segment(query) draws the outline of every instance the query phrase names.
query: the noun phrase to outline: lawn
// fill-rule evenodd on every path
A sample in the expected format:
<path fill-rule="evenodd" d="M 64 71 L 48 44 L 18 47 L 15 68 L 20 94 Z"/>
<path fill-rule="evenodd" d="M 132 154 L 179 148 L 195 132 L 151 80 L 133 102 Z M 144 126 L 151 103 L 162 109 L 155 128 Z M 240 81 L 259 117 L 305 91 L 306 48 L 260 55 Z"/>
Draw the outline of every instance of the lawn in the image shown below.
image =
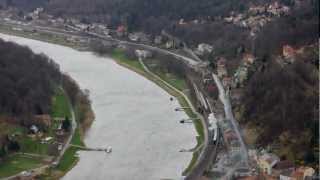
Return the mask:
<path fill-rule="evenodd" d="M 53 117 L 64 117 L 69 116 L 67 117 L 71 118 L 71 114 L 68 100 L 64 92 L 61 88 L 59 88 L 56 90 L 56 94 L 53 98 L 53 101 L 51 115 Z"/>
<path fill-rule="evenodd" d="M 116 49 L 112 52 L 111 57 L 119 63 L 125 65 L 129 65 L 130 68 L 134 68 L 135 71 L 140 71 L 144 72 L 144 71 L 140 63 L 139 62 L 139 61 L 127 58 L 125 54 L 119 49 Z"/>
<path fill-rule="evenodd" d="M 41 166 L 41 160 L 37 158 L 25 157 L 25 156 L 14 154 L 16 155 L 11 155 L 5 159 L 3 163 L 0 163 L 0 178 L 6 177 L 12 175 L 13 175 L 22 171 L 39 167 Z"/>
<path fill-rule="evenodd" d="M 57 170 L 62 171 L 66 173 L 68 171 L 73 167 L 78 160 L 78 157 L 75 156 L 76 152 L 80 149 L 79 148 L 73 147 L 69 147 L 66 151 L 61 159 L 61 160 L 59 164 L 56 168 Z"/>
<path fill-rule="evenodd" d="M 47 155 L 48 151 L 48 144 L 41 144 L 39 140 L 36 140 L 31 138 L 27 136 L 22 136 L 24 137 L 19 137 L 18 140 L 21 148 L 20 151 L 26 153 L 30 153 L 42 155 Z"/>

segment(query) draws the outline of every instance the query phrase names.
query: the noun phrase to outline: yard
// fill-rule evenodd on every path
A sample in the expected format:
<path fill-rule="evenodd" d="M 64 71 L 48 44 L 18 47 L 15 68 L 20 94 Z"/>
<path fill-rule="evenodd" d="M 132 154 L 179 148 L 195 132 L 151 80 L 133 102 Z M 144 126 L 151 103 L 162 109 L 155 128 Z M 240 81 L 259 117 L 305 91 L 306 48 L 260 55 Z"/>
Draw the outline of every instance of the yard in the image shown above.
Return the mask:
<path fill-rule="evenodd" d="M 14 154 L 9 156 L 1 163 L 0 164 L 0 178 L 6 177 L 23 171 L 39 167 L 42 165 L 41 162 L 42 161 L 38 158 L 24 156 L 22 155 Z"/>

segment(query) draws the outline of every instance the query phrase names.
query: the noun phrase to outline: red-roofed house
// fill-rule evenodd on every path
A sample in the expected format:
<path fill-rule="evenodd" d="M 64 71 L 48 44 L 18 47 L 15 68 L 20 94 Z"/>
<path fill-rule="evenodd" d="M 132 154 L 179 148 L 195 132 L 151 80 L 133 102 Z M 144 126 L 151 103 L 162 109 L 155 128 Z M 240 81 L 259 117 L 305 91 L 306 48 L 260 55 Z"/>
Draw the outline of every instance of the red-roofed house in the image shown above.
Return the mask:
<path fill-rule="evenodd" d="M 243 55 L 243 59 L 244 63 L 250 65 L 248 64 L 253 64 L 255 60 L 255 58 L 252 54 L 248 53 L 246 53 Z"/>
<path fill-rule="evenodd" d="M 286 46 L 283 46 L 283 52 L 282 52 L 284 57 L 287 58 L 293 58 L 295 54 L 295 52 L 294 48 L 288 45 L 284 45 Z"/>
<path fill-rule="evenodd" d="M 227 75 L 226 64 L 226 59 L 222 57 L 220 57 L 217 62 L 217 68 L 218 76 L 221 77 L 225 76 Z"/>
<path fill-rule="evenodd" d="M 119 25 L 116 31 L 118 37 L 119 35 L 121 37 L 125 35 L 126 31 L 126 27 L 124 25 L 120 25 L 120 27 Z"/>

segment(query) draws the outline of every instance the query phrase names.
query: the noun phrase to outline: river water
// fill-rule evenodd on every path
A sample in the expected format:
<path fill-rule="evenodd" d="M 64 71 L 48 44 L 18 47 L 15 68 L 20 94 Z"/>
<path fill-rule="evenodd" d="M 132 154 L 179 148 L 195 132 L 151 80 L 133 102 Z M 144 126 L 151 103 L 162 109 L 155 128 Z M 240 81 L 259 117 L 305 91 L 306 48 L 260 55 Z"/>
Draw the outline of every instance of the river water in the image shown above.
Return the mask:
<path fill-rule="evenodd" d="M 70 171 L 66 175 L 63 179 L 68 180 L 154 180 L 166 178 L 179 179 L 183 170 L 187 167 L 192 157 L 191 153 L 182 153 L 178 150 L 185 148 L 193 148 L 196 144 L 196 131 L 192 125 L 181 125 L 178 121 L 188 116 L 183 112 L 175 112 L 174 109 L 180 106 L 176 100 L 170 102 L 170 95 L 152 82 L 137 74 L 115 63 L 112 59 L 99 57 L 96 56 L 90 52 L 80 52 L 70 48 L 38 41 L 8 35 L 0 34 L 1 38 L 15 42 L 30 47 L 35 53 L 44 53 L 60 65 L 61 70 L 69 75 L 77 81 L 81 88 L 89 90 L 92 103 L 92 107 L 96 118 L 90 129 L 87 133 L 84 140 L 88 147 L 102 147 L 113 146 L 113 151 L 110 155 L 103 152 L 80 152 L 80 160 L 76 166 Z"/>

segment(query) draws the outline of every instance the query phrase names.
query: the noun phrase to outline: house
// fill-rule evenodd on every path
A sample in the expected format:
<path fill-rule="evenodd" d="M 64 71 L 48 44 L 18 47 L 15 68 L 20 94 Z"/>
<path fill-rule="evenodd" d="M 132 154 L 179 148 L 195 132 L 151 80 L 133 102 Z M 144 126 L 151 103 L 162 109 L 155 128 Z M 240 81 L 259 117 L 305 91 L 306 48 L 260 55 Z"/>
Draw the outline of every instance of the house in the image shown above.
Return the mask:
<path fill-rule="evenodd" d="M 232 78 L 230 77 L 225 77 L 222 79 L 222 83 L 224 87 L 230 87 L 232 83 Z"/>
<path fill-rule="evenodd" d="M 137 49 L 136 51 L 135 49 L 135 53 L 138 58 L 141 58 L 139 57 L 143 58 L 143 59 L 152 57 L 152 53 L 149 51 L 145 50 L 141 50 Z"/>
<path fill-rule="evenodd" d="M 117 36 L 120 37 L 124 36 L 126 33 L 126 27 L 124 25 L 120 25 L 120 27 L 119 25 L 116 31 Z"/>
<path fill-rule="evenodd" d="M 213 51 L 213 47 L 211 45 L 203 43 L 199 44 L 197 49 L 196 52 L 196 53 L 200 55 L 204 55 L 206 53 L 208 54 L 212 52 Z"/>
<path fill-rule="evenodd" d="M 186 25 L 187 23 L 183 20 L 185 19 L 180 19 L 178 24 L 181 25 Z"/>
<path fill-rule="evenodd" d="M 154 42 L 157 46 L 158 45 L 162 44 L 162 40 L 163 40 L 162 36 L 155 36 Z"/>
<path fill-rule="evenodd" d="M 290 161 L 288 160 L 284 160 L 279 162 L 273 167 L 273 175 L 277 177 L 280 177 L 281 180 L 281 175 L 283 176 L 289 172 L 290 171 L 292 172 L 295 168 L 294 164 Z M 287 177 L 283 177 L 284 180 Z"/>
<path fill-rule="evenodd" d="M 240 66 L 237 70 L 234 76 L 235 81 L 233 82 L 235 82 L 235 86 L 242 86 L 245 81 L 247 80 L 248 74 L 248 68 L 245 66 Z"/>
<path fill-rule="evenodd" d="M 306 167 L 302 166 L 303 167 L 299 167 L 294 171 L 293 171 L 290 177 L 291 179 L 289 180 L 307 180 L 312 179 L 312 178 L 314 175 L 315 174 L 315 170 L 314 169 L 310 167 Z"/>
<path fill-rule="evenodd" d="M 293 171 L 294 173 L 294 169 L 285 169 L 287 170 L 283 170 L 281 173 L 280 171 L 279 180 L 296 180 L 298 179 L 294 179 L 292 176 Z"/>
<path fill-rule="evenodd" d="M 166 43 L 166 48 L 169 49 L 174 48 L 175 45 L 174 40 L 168 40 Z"/>
<path fill-rule="evenodd" d="M 295 59 L 296 54 L 297 54 L 295 49 L 289 45 L 285 45 L 284 47 L 283 45 L 282 55 L 285 61 L 285 63 L 292 63 L 296 60 Z"/>
<path fill-rule="evenodd" d="M 245 53 L 243 56 L 243 62 L 247 65 L 253 64 L 255 62 L 255 58 L 253 54 L 249 53 Z"/>
<path fill-rule="evenodd" d="M 267 175 L 271 175 L 272 173 L 272 168 L 280 161 L 279 157 L 274 154 L 268 153 L 267 153 L 263 154 L 264 155 L 258 157 L 258 165 L 262 172 L 266 173 Z"/>
<path fill-rule="evenodd" d="M 294 48 L 289 45 L 284 45 L 283 48 L 282 53 L 283 57 L 288 59 L 289 58 L 293 58 L 295 56 L 295 52 Z"/>
<path fill-rule="evenodd" d="M 224 131 L 223 135 L 224 141 L 229 147 L 232 145 L 233 141 L 237 141 L 238 139 L 234 131 L 230 129 L 226 129 L 228 130 Z"/>
<path fill-rule="evenodd" d="M 220 58 L 219 58 L 217 62 L 217 66 L 218 76 L 221 77 L 225 76 L 227 75 L 226 64 L 226 59 L 222 57 Z"/>
<path fill-rule="evenodd" d="M 264 6 L 252 6 L 250 7 L 248 12 L 254 15 L 261 14 L 265 12 L 266 12 L 266 7 Z"/>
<path fill-rule="evenodd" d="M 243 91 L 242 89 L 238 88 L 239 89 L 233 88 L 231 91 L 230 97 L 232 101 L 233 104 L 240 104 L 241 102 Z"/>
<path fill-rule="evenodd" d="M 139 41 L 139 37 L 138 34 L 134 33 L 130 33 L 128 36 L 128 38 L 132 41 L 136 41 L 134 42 Z"/>
<path fill-rule="evenodd" d="M 32 125 L 30 128 L 30 133 L 35 134 L 37 134 L 39 132 L 39 128 L 35 125 Z"/>
<path fill-rule="evenodd" d="M 51 125 L 51 119 L 50 115 L 46 114 L 41 114 L 43 115 L 35 115 L 33 118 L 33 122 L 38 125 L 41 125 L 46 127 L 50 127 Z"/>

